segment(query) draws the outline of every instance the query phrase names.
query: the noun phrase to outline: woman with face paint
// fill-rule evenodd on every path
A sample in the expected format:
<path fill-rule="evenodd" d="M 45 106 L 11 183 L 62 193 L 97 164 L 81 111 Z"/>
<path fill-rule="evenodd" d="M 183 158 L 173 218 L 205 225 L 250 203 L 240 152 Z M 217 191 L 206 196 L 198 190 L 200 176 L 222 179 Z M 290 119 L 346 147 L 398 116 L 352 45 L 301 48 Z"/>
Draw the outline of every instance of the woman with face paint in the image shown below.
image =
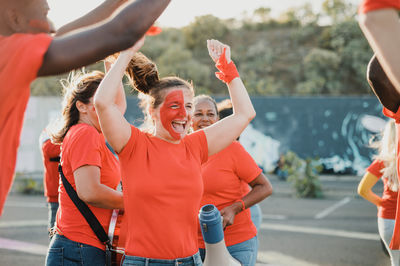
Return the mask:
<path fill-rule="evenodd" d="M 217 153 L 209 157 L 207 162 L 202 165 L 202 174 L 204 185 L 204 191 L 200 206 L 211 204 L 215 205 L 220 211 L 223 217 L 224 237 L 227 248 L 232 257 L 236 259 L 244 266 L 254 266 L 256 262 L 258 249 L 257 230 L 251 219 L 250 207 L 268 197 L 272 192 L 272 186 L 255 162 L 238 141 L 234 141 L 228 147 Z M 194 131 L 196 131 L 210 127 L 219 121 L 219 112 L 224 113 L 228 113 L 231 107 L 225 106 L 218 109 L 214 99 L 207 95 L 199 95 L 194 98 L 194 114 L 192 120 L 192 126 Z M 204 261 L 205 256 L 205 245 L 202 236 L 201 230 L 199 228 L 198 238 L 201 256 Z M 252 190 L 248 189 L 250 184 Z"/>
<path fill-rule="evenodd" d="M 230 47 L 215 40 L 208 40 L 207 45 L 210 56 L 217 64 L 217 68 L 221 71 L 216 75 L 228 85 L 234 108 L 234 114 L 211 127 L 187 135 L 193 112 L 193 89 L 191 84 L 177 77 L 159 78 L 156 66 L 142 54 L 134 54 L 131 61 L 126 58 L 117 61 L 100 85 L 95 97 L 95 105 L 102 130 L 108 142 L 119 155 L 123 177 L 125 212 L 129 229 L 127 233 L 124 265 L 202 265 L 198 251 L 197 230 L 198 220 L 197 216 L 203 191 L 203 184 L 201 174 L 201 164 L 207 161 L 208 156 L 218 152 L 226 147 L 239 136 L 242 131 L 256 115 L 246 90 L 230 57 Z M 151 132 L 144 133 L 129 123 L 112 102 L 118 92 L 118 85 L 128 64 L 128 72 L 133 82 L 135 89 L 147 95 L 148 101 L 143 104 L 154 128 Z"/>

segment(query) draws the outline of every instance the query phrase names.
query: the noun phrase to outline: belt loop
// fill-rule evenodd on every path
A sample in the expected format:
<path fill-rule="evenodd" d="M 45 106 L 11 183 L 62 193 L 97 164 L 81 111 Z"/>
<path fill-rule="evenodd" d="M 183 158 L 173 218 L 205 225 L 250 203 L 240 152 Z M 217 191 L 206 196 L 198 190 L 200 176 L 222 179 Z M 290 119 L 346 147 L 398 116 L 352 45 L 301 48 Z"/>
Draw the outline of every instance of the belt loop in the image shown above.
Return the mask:
<path fill-rule="evenodd" d="M 179 266 L 179 263 L 177 259 L 175 259 L 175 266 Z"/>
<path fill-rule="evenodd" d="M 149 258 L 145 258 L 145 266 L 149 266 L 150 262 L 149 263 Z"/>

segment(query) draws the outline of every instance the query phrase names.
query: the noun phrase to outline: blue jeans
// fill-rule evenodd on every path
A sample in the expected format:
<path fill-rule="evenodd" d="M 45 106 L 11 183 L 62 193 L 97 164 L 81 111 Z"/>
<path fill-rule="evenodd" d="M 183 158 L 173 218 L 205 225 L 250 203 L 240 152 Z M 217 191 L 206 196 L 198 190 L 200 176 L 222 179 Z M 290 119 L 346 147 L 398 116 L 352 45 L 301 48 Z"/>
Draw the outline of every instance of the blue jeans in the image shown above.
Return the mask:
<path fill-rule="evenodd" d="M 257 230 L 258 233 L 260 226 L 262 222 L 262 212 L 260 207 L 259 204 L 256 204 L 250 207 L 251 216 L 251 219 L 255 226 Z"/>
<path fill-rule="evenodd" d="M 49 202 L 47 203 L 48 207 L 48 229 L 49 229 L 53 228 L 55 223 L 57 210 L 58 210 L 59 204 L 58 202 Z"/>
<path fill-rule="evenodd" d="M 159 259 L 153 259 L 134 256 L 130 256 L 128 255 L 124 257 L 122 266 L 177 266 L 175 265 L 184 266 L 201 266 L 202 262 L 199 253 L 197 253 L 192 256 L 190 256 L 185 258 L 181 258 L 169 260 Z"/>
<path fill-rule="evenodd" d="M 256 264 L 258 249 L 258 241 L 257 236 L 254 237 L 246 241 L 233 245 L 227 247 L 228 250 L 231 256 L 237 260 L 243 265 L 241 266 L 253 266 Z M 199 249 L 201 258 L 204 262 L 205 256 L 205 249 Z"/>
<path fill-rule="evenodd" d="M 91 265 L 96 266 L 101 265 L 105 265 L 105 251 L 95 247 L 77 242 L 68 239 L 62 235 L 56 234 L 51 240 L 46 258 L 45 266 L 64 266 Z"/>

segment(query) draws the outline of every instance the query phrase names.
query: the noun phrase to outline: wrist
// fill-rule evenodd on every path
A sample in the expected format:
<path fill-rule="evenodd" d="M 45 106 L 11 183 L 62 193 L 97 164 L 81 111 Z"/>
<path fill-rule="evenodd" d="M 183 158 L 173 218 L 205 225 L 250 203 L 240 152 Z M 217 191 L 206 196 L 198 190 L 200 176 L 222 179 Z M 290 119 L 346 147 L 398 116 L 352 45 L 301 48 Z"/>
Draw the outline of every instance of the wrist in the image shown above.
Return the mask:
<path fill-rule="evenodd" d="M 239 199 L 235 202 L 236 206 L 236 213 L 239 213 L 245 210 L 246 208 L 244 201 L 241 199 Z"/>

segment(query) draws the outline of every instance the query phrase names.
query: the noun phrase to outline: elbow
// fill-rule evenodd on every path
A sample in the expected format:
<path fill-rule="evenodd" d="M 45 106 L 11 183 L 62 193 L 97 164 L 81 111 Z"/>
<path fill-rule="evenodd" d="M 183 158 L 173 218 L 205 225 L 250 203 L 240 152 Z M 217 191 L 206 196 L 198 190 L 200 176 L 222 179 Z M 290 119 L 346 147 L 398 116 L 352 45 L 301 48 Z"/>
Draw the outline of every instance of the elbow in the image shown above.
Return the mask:
<path fill-rule="evenodd" d="M 249 124 L 256 116 L 256 110 L 255 112 L 254 108 L 252 108 L 251 113 L 250 111 L 248 116 Z"/>
<path fill-rule="evenodd" d="M 271 196 L 273 192 L 273 188 L 274 187 L 270 186 L 267 188 L 266 197 L 267 197 Z"/>
<path fill-rule="evenodd" d="M 368 191 L 364 188 L 362 186 L 358 186 L 357 192 L 361 197 L 365 198 L 368 193 Z"/>
<path fill-rule="evenodd" d="M 91 205 L 95 205 L 97 201 L 96 202 L 97 198 L 96 192 L 95 194 L 93 190 L 84 191 L 77 189 L 77 193 L 79 198 L 84 202 L 87 204 Z"/>
<path fill-rule="evenodd" d="M 238 114 L 238 118 L 239 116 L 240 118 L 242 122 L 242 123 L 246 124 L 246 126 L 255 118 L 256 114 L 255 110 L 252 107 L 252 109 L 246 112 L 244 112 L 240 114 Z"/>
<path fill-rule="evenodd" d="M 272 195 L 273 189 L 274 188 L 270 185 L 269 185 L 265 187 L 264 192 L 264 199 Z"/>
<path fill-rule="evenodd" d="M 96 110 L 99 111 L 99 110 L 103 110 L 111 103 L 105 99 L 102 99 L 104 98 L 96 94 L 94 98 L 94 105 Z"/>
<path fill-rule="evenodd" d="M 264 200 L 265 199 L 271 195 L 272 195 L 273 189 L 271 185 L 269 184 L 263 184 L 265 185 L 261 185 L 260 189 L 261 195 L 260 201 Z"/>

